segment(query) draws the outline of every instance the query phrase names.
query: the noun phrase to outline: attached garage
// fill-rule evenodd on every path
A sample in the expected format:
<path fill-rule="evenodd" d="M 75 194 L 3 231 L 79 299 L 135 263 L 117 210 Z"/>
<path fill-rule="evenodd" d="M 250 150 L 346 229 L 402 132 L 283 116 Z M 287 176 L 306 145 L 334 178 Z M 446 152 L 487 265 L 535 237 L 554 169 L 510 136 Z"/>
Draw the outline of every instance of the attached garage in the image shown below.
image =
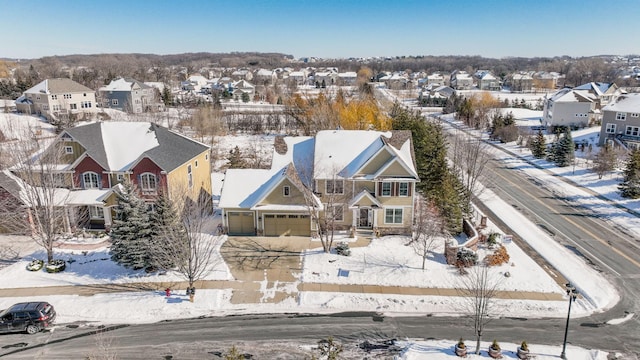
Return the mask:
<path fill-rule="evenodd" d="M 227 215 L 228 227 L 228 231 L 229 235 L 255 235 L 255 229 L 254 212 L 229 212 L 225 215 Z"/>
<path fill-rule="evenodd" d="M 264 232 L 265 236 L 310 236 L 310 215 L 290 214 L 264 214 Z"/>

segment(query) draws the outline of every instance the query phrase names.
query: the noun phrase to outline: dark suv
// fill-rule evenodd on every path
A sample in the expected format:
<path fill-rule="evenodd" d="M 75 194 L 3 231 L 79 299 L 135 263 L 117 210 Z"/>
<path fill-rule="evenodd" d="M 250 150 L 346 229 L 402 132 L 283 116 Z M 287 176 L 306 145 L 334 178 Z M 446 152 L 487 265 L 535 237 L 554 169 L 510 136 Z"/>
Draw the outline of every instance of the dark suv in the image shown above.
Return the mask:
<path fill-rule="evenodd" d="M 34 334 L 44 329 L 52 324 L 56 317 L 56 313 L 52 305 L 46 302 L 27 302 L 16 304 L 0 312 L 0 333 L 15 332 L 20 332 L 24 331 L 30 334 Z"/>

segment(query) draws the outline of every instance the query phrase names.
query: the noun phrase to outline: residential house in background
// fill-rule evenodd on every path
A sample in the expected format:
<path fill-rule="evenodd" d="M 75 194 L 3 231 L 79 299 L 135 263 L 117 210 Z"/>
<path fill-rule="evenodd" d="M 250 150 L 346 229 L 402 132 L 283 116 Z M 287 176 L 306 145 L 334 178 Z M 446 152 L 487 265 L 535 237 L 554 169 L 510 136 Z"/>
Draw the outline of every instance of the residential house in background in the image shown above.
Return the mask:
<path fill-rule="evenodd" d="M 601 109 L 621 94 L 619 89 L 614 83 L 598 83 L 590 82 L 574 88 L 565 88 L 560 90 L 548 97 L 545 97 L 543 107 L 543 117 L 542 121 L 545 126 L 558 126 L 585 127 L 590 124 L 599 123 L 602 117 Z"/>
<path fill-rule="evenodd" d="M 276 71 L 264 69 L 260 69 L 255 72 L 254 79 L 255 84 L 266 85 L 274 84 L 278 78 Z"/>
<path fill-rule="evenodd" d="M 233 96 L 239 100 L 243 99 L 242 98 L 243 94 L 247 94 L 250 100 L 253 100 L 255 93 L 255 86 L 248 82 L 244 80 L 240 80 L 232 84 L 232 90 Z"/>
<path fill-rule="evenodd" d="M 98 95 L 104 108 L 110 108 L 132 113 L 136 113 L 161 111 L 164 107 L 157 93 L 155 88 L 131 78 L 119 78 L 113 80 L 107 85 L 98 89 Z"/>
<path fill-rule="evenodd" d="M 500 80 L 493 75 L 489 70 L 479 70 L 474 73 L 474 77 L 476 80 L 478 90 L 494 91 L 498 91 L 501 89 Z"/>
<path fill-rule="evenodd" d="M 473 88 L 473 78 L 467 72 L 463 71 L 456 70 L 451 74 L 450 79 L 450 85 L 453 89 L 458 90 L 469 90 Z"/>
<path fill-rule="evenodd" d="M 44 152 L 56 154 L 56 174 L 69 192 L 63 204 L 67 209 L 69 227 L 97 230 L 107 229 L 111 226 L 118 200 L 116 193 L 125 179 L 131 182 L 137 189 L 141 197 L 150 203 L 162 192 L 182 199 L 189 198 L 193 200 L 211 198 L 211 170 L 209 158 L 209 147 L 205 145 L 152 123 L 144 122 L 112 122 L 98 122 L 66 129 L 57 138 Z M 20 177 L 20 166 L 15 169 L 15 175 Z"/>
<path fill-rule="evenodd" d="M 628 149 L 640 149 L 640 93 L 631 93 L 621 95 L 602 108 L 602 122 L 599 140 L 599 145 L 602 146 L 607 142 L 611 145 L 621 145 Z"/>
<path fill-rule="evenodd" d="M 533 77 L 528 73 L 524 72 L 522 73 L 513 73 L 507 76 L 506 84 L 512 92 L 531 92 L 533 88 Z"/>
<path fill-rule="evenodd" d="M 219 205 L 222 209 L 224 225 L 230 235 L 254 235 L 277 236 L 289 235 L 308 236 L 328 229 L 318 229 L 322 225 L 313 221 L 316 213 L 330 215 L 336 230 L 375 231 L 381 234 L 410 234 L 412 224 L 416 183 L 419 179 L 416 172 L 410 131 L 393 131 L 325 130 L 317 133 L 315 137 L 276 137 L 271 169 L 230 169 L 226 171 Z"/>
<path fill-rule="evenodd" d="M 357 73 L 355 72 L 343 72 L 337 74 L 338 78 L 338 85 L 343 86 L 352 86 L 356 85 L 357 79 Z"/>
<path fill-rule="evenodd" d="M 315 72 L 313 76 L 315 85 L 322 85 L 327 86 L 336 85 L 338 81 L 338 72 L 331 69 L 327 69 L 329 70 Z"/>
<path fill-rule="evenodd" d="M 234 71 L 233 71 L 230 76 L 232 79 L 237 81 L 242 80 L 251 81 L 253 78 L 253 73 L 248 69 L 238 69 Z"/>
<path fill-rule="evenodd" d="M 300 86 L 308 84 L 309 74 L 308 70 L 306 69 L 302 69 L 298 71 L 293 71 L 289 73 L 288 77 L 286 77 L 286 80 L 289 85 L 293 85 Z"/>
<path fill-rule="evenodd" d="M 442 74 L 438 73 L 434 73 L 429 75 L 426 77 L 426 84 L 424 84 L 428 86 L 431 85 L 437 85 L 441 86 L 442 85 L 446 85 L 445 81 L 445 77 Z"/>
<path fill-rule="evenodd" d="M 16 101 L 16 107 L 18 111 L 31 114 L 42 115 L 50 121 L 56 121 L 62 119 L 91 119 L 97 111 L 95 92 L 91 89 L 72 80 L 67 78 L 57 78 L 44 80 L 26 91 Z"/>
<path fill-rule="evenodd" d="M 533 74 L 533 87 L 538 90 L 556 89 L 560 87 L 564 87 L 565 76 L 555 72 L 549 72 L 541 71 Z"/>
<path fill-rule="evenodd" d="M 193 74 L 195 75 L 188 76 L 185 81 L 181 81 L 181 89 L 187 91 L 193 91 L 198 92 L 205 86 L 206 86 L 209 80 L 205 77 L 199 74 Z"/>

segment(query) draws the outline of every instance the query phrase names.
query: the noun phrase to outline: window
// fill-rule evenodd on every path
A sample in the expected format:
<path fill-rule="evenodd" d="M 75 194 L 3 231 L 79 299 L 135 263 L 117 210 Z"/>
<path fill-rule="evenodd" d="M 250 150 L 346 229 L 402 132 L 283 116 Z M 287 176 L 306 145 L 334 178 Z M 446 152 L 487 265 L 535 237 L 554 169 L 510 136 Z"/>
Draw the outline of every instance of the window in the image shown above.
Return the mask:
<path fill-rule="evenodd" d="M 94 172 L 85 172 L 83 175 L 83 180 L 84 186 L 82 186 L 86 189 L 99 189 L 98 174 Z"/>
<path fill-rule="evenodd" d="M 198 162 L 196 159 L 195 164 L 196 169 L 198 166 Z"/>
<path fill-rule="evenodd" d="M 332 208 L 332 216 L 335 221 L 343 221 L 344 219 L 344 206 L 342 205 L 333 205 Z"/>
<path fill-rule="evenodd" d="M 398 208 L 392 208 L 390 209 L 385 209 L 385 224 L 402 224 L 403 210 L 404 209 Z"/>
<path fill-rule="evenodd" d="M 205 154 L 205 160 L 209 160 L 209 155 L 207 154 Z"/>
<path fill-rule="evenodd" d="M 326 193 L 329 194 L 343 194 L 344 189 L 344 185 L 343 180 L 327 180 L 326 183 Z"/>
<path fill-rule="evenodd" d="M 117 181 L 119 182 L 123 182 L 124 180 L 124 174 L 117 174 Z"/>
<path fill-rule="evenodd" d="M 81 108 L 91 108 L 92 106 L 92 105 L 91 101 L 84 101 L 82 102 L 81 103 Z"/>
<path fill-rule="evenodd" d="M 409 183 L 404 182 L 400 182 L 402 183 L 399 183 L 399 196 L 408 196 L 409 194 Z"/>
<path fill-rule="evenodd" d="M 72 98 L 71 94 L 64 94 L 63 97 L 65 99 L 70 99 Z"/>
<path fill-rule="evenodd" d="M 65 153 L 66 154 L 73 154 L 73 147 L 71 146 L 66 146 L 64 147 Z"/>
<path fill-rule="evenodd" d="M 112 104 L 112 105 L 117 106 L 118 104 L 118 99 L 113 99 L 111 100 Z"/>
<path fill-rule="evenodd" d="M 77 104 L 73 103 L 74 104 L 70 104 L 70 109 L 72 110 L 76 110 L 77 108 Z"/>
<path fill-rule="evenodd" d="M 53 106 L 52 104 L 52 110 L 55 111 L 60 111 L 61 108 L 60 105 L 58 105 L 54 104 Z"/>
<path fill-rule="evenodd" d="M 381 196 L 391 196 L 391 194 L 392 184 L 389 182 L 383 182 L 382 185 Z"/>
<path fill-rule="evenodd" d="M 611 134 L 615 134 L 616 128 L 616 124 L 611 123 L 607 123 L 606 126 L 606 133 Z"/>
<path fill-rule="evenodd" d="M 40 100 L 40 96 L 38 95 L 36 95 L 36 100 Z"/>
<path fill-rule="evenodd" d="M 55 94 L 51 95 L 51 100 L 57 100 L 57 96 L 58 95 Z"/>
<path fill-rule="evenodd" d="M 639 136 L 640 132 L 640 127 L 627 126 L 626 129 L 625 135 L 630 136 Z"/>
<path fill-rule="evenodd" d="M 42 109 L 45 110 L 45 111 L 49 109 L 49 106 L 45 104 L 46 105 L 42 105 Z"/>
<path fill-rule="evenodd" d="M 90 215 L 92 219 L 104 219 L 104 210 L 102 207 L 98 206 L 90 206 Z"/>
<path fill-rule="evenodd" d="M 639 113 L 631 113 L 631 117 L 639 117 L 640 115 Z"/>
<path fill-rule="evenodd" d="M 156 190 L 156 177 L 154 174 L 150 173 L 143 173 L 140 177 L 140 182 L 141 182 L 140 186 L 142 190 L 142 191 L 151 192 L 155 192 Z"/>
<path fill-rule="evenodd" d="M 626 119 L 626 113 L 623 113 L 620 112 L 616 113 L 616 120 L 623 121 L 627 120 Z"/>
<path fill-rule="evenodd" d="M 193 187 L 193 178 L 192 169 L 191 165 L 188 165 L 187 169 L 187 173 L 188 187 L 191 188 Z"/>
<path fill-rule="evenodd" d="M 290 196 L 290 187 L 288 186 L 283 186 L 283 196 L 288 197 Z"/>

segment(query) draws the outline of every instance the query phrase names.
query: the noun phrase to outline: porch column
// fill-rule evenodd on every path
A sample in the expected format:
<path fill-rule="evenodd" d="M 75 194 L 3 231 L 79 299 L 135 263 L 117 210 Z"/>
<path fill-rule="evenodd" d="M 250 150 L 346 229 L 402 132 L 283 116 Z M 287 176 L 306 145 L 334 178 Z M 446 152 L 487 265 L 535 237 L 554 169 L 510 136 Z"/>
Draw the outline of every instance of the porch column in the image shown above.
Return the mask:
<path fill-rule="evenodd" d="M 357 224 L 359 212 L 359 208 L 356 208 L 352 209 L 352 226 L 355 230 L 357 228 Z"/>
<path fill-rule="evenodd" d="M 112 223 L 111 208 L 112 207 L 103 207 L 104 220 L 105 228 L 110 228 Z"/>

